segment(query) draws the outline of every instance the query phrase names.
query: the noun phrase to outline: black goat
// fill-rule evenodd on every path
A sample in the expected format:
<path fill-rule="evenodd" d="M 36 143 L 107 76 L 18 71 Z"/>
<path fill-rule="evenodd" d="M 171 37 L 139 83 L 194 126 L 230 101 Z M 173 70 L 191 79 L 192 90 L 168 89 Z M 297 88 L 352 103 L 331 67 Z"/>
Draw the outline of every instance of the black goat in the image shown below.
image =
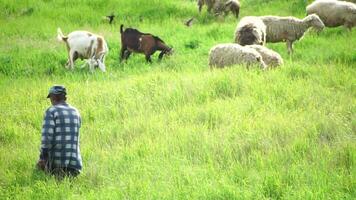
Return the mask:
<path fill-rule="evenodd" d="M 122 46 L 120 56 L 121 61 L 128 59 L 132 52 L 143 53 L 145 56 L 147 62 L 152 62 L 151 59 L 151 55 L 152 55 L 157 51 L 161 51 L 161 52 L 158 57 L 160 61 L 165 53 L 168 55 L 172 54 L 173 50 L 165 44 L 163 40 L 162 40 L 158 37 L 148 33 L 143 33 L 139 31 L 136 29 L 131 28 L 127 28 L 123 31 L 123 25 L 121 25 L 120 28 L 121 38 L 121 42 Z"/>

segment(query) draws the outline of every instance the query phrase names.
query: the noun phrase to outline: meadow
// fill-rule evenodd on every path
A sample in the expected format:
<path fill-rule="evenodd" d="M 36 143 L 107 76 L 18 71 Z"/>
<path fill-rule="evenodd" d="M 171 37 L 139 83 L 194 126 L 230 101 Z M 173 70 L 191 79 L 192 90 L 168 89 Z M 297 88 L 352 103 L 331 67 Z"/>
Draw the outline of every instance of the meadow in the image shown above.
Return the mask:
<path fill-rule="evenodd" d="M 309 31 L 301 41 L 295 43 L 293 55 L 288 55 L 285 43 L 271 44 L 266 45 L 280 53 L 285 63 L 282 67 L 267 71 L 239 66 L 218 70 L 210 70 L 208 66 L 208 51 L 214 44 L 232 42 L 234 31 L 238 21 L 231 15 L 224 18 L 213 18 L 205 10 L 199 15 L 195 0 L 189 0 L 20 0 L 1 0 L 0 8 L 0 199 L 276 199 L 356 199 L 356 29 L 349 31 L 342 27 L 325 29 L 319 34 Z M 49 87 L 54 84 L 64 84 L 68 91 L 68 102 L 79 109 L 83 121 L 80 138 L 83 167 L 82 173 L 77 179 L 59 181 L 35 169 L 39 154 L 41 127 L 44 111 L 51 104 L 46 97 Z M 66 34 L 74 30 L 86 30 L 103 35 L 108 43 L 110 49 L 106 61 L 107 73 L 96 70 L 93 74 L 86 68 L 80 69 L 81 62 L 77 60 L 76 68 L 71 71 L 64 68 L 67 58 L 65 45 L 56 40 L 57 26 Z M 119 52 L 121 47 L 119 30 L 120 24 L 160 36 L 167 44 L 175 49 L 175 54 L 158 62 L 156 53 L 151 64 L 146 63 L 143 55 L 135 54 L 125 63 L 119 62 Z M 239 19 L 249 15 L 274 15 L 304 17 L 307 2 L 303 0 L 241 0 L 242 5 Z M 117 16 L 112 26 L 101 17 L 112 13 Z M 186 27 L 183 22 L 192 17 L 196 18 L 192 27 Z"/>

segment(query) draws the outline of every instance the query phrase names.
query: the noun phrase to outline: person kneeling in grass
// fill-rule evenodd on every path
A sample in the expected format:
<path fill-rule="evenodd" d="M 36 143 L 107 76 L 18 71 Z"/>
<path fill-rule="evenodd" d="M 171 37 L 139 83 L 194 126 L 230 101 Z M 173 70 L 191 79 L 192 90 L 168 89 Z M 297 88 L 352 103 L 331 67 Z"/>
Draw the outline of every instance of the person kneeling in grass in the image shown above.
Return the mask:
<path fill-rule="evenodd" d="M 73 177 L 78 176 L 82 168 L 82 161 L 79 146 L 79 130 L 81 126 L 81 119 L 78 110 L 66 103 L 66 89 L 64 86 L 56 85 L 50 88 L 47 98 L 50 98 L 52 106 L 47 109 L 44 116 L 42 131 L 41 146 L 40 157 L 37 163 L 39 169 L 54 175 L 57 177 L 62 178 L 65 176 Z"/>

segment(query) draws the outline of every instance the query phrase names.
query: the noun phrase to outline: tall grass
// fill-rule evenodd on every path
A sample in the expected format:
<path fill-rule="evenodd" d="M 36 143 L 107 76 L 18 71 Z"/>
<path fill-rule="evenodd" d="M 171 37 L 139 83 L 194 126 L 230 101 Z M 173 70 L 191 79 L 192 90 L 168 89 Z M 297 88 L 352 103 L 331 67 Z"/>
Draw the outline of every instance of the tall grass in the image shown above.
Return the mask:
<path fill-rule="evenodd" d="M 231 15 L 224 19 L 216 19 L 208 15 L 205 10 L 198 15 L 195 1 L 184 0 L 136 1 L 90 1 L 84 0 L 72 1 L 11 1 L 5 0 L 0 5 L 0 169 L 0 199 L 345 199 L 354 199 L 356 195 L 355 163 L 356 159 L 355 130 L 355 99 L 356 35 L 355 30 L 348 32 L 344 28 L 326 29 L 319 35 L 311 31 L 306 34 L 302 41 L 295 43 L 295 54 L 289 56 L 283 43 L 267 45 L 281 54 L 285 62 L 283 67 L 265 72 L 255 69 L 248 70 L 238 66 L 222 70 L 209 70 L 207 66 L 208 50 L 217 43 L 231 42 L 237 21 Z M 57 83 L 64 84 L 68 89 L 68 101 L 80 110 L 83 120 L 81 131 L 81 149 L 84 166 L 82 174 L 76 179 L 59 182 L 35 169 L 40 142 L 40 130 L 43 112 L 49 105 L 46 95 L 49 87 Z M 78 29 L 85 29 L 104 35 L 111 49 L 107 59 L 107 73 L 76 68 L 72 71 L 65 70 L 66 54 L 65 45 L 55 41 L 57 27 L 61 27 L 65 33 Z M 153 64 L 146 64 L 143 55 L 134 55 L 125 63 L 120 63 L 118 59 L 120 46 L 119 27 L 121 23 L 158 35 L 175 50 L 175 54 L 158 62 L 155 57 Z M 242 4 L 241 16 L 270 14 L 304 16 L 305 1 L 281 1 L 244 0 Z M 114 24 L 110 25 L 100 18 L 111 12 L 118 16 Z M 185 27 L 183 22 L 193 16 L 197 19 L 191 28 Z"/>

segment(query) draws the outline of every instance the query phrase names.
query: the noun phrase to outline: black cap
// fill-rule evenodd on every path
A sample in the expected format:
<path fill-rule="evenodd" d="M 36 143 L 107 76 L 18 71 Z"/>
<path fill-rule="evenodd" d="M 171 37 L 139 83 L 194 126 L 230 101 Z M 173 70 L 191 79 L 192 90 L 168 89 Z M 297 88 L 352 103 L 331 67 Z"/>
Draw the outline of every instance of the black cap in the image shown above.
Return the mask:
<path fill-rule="evenodd" d="M 51 97 L 50 96 L 50 94 L 54 94 L 56 95 L 61 94 L 65 95 L 67 94 L 66 92 L 66 88 L 62 85 L 56 85 L 52 86 L 49 90 L 49 92 L 47 98 Z"/>

